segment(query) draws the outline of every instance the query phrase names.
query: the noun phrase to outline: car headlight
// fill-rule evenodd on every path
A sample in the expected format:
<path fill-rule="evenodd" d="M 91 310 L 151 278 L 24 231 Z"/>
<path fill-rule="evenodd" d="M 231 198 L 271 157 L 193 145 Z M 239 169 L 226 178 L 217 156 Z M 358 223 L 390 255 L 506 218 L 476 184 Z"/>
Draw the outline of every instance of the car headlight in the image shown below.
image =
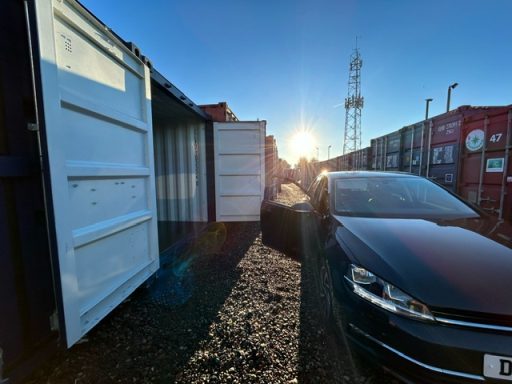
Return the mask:
<path fill-rule="evenodd" d="M 345 277 L 353 289 L 354 293 L 372 303 L 391 312 L 417 319 L 428 321 L 434 321 L 435 319 L 426 305 L 413 298 L 399 289 L 376 276 L 371 272 L 361 267 L 351 265 L 347 275 Z"/>

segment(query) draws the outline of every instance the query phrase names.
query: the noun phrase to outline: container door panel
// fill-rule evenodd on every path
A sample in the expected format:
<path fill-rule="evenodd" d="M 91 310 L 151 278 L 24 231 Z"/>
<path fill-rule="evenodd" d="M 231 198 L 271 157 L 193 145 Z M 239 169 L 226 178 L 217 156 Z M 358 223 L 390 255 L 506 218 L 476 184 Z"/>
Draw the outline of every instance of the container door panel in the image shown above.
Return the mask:
<path fill-rule="evenodd" d="M 264 196 L 265 182 L 265 159 L 264 155 L 265 143 L 265 121 L 259 122 L 232 122 L 214 123 L 215 178 L 217 221 L 260 221 L 260 206 Z"/>
<path fill-rule="evenodd" d="M 504 148 L 506 144 L 507 135 L 508 115 L 506 112 L 501 114 L 495 115 L 488 117 L 487 138 L 487 150 L 491 152 L 495 150 L 500 150 Z"/>
<path fill-rule="evenodd" d="M 510 129 L 510 114 L 507 108 L 485 111 L 486 113 L 474 114 L 465 120 L 462 138 L 463 155 L 461 161 L 461 177 L 459 181 L 459 186 L 462 196 L 481 205 L 487 211 L 500 214 L 500 217 L 509 218 L 508 184 L 507 159 L 510 155 L 507 148 L 507 139 L 510 143 L 509 133 Z"/>
<path fill-rule="evenodd" d="M 501 192 L 501 185 L 487 185 L 482 189 L 481 196 L 481 200 L 480 205 L 482 209 L 490 213 L 498 213 L 500 204 Z"/>
<path fill-rule="evenodd" d="M 475 204 L 479 204 L 479 187 L 481 175 L 482 149 L 485 143 L 484 132 L 485 128 L 484 117 L 485 116 L 481 115 L 476 118 L 466 120 L 462 129 L 462 133 L 461 138 L 463 150 L 461 154 L 460 166 L 461 170 L 459 181 L 459 194 L 464 198 Z"/>
<path fill-rule="evenodd" d="M 457 144 L 450 144 L 446 145 L 442 144 L 443 145 L 438 145 L 431 148 L 430 164 L 429 177 L 454 192 L 457 180 L 457 170 L 458 148 Z"/>
<path fill-rule="evenodd" d="M 38 63 L 40 67 L 42 99 L 44 114 L 43 132 L 48 159 L 62 298 L 62 305 L 67 345 L 71 346 L 158 269 L 158 254 L 151 112 L 149 69 L 102 25 L 75 1 L 36 0 L 35 9 L 39 51 Z"/>

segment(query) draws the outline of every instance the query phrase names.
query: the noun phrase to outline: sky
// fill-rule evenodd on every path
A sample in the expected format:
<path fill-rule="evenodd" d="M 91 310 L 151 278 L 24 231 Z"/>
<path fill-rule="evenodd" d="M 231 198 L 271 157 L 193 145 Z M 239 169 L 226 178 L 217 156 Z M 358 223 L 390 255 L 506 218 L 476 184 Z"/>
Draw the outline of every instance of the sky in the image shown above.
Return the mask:
<path fill-rule="evenodd" d="M 437 0 L 423 1 L 401 0 L 152 0 L 81 0 L 84 5 L 125 40 L 136 43 L 157 69 L 198 105 L 226 101 L 240 120 L 267 120 L 267 134 L 276 137 L 280 157 L 294 165 L 301 154 L 325 160 L 342 154 L 345 119 L 344 101 L 348 91 L 349 60 L 357 41 L 363 61 L 361 78 L 364 107 L 362 114 L 362 146 L 368 146 L 371 139 L 423 120 L 425 113 L 425 98 L 433 98 L 429 115 L 433 116 L 445 112 L 448 86 L 456 81 L 460 85 L 452 91 L 451 108 L 463 105 L 512 105 L 512 29 L 510 25 L 512 0 Z M 305 143 L 294 139 L 301 129 L 311 133 L 311 139 Z"/>

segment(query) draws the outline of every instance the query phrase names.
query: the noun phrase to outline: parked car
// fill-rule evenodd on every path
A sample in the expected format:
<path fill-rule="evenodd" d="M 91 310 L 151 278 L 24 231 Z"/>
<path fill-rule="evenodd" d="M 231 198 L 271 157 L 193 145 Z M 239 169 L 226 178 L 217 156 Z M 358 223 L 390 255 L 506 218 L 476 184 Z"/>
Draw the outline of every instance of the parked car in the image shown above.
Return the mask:
<path fill-rule="evenodd" d="M 428 179 L 403 173 L 366 172 L 333 172 L 320 175 L 307 191 L 308 198 L 292 206 L 286 206 L 270 201 L 263 201 L 261 209 L 261 222 L 263 243 L 286 253 L 299 255 L 316 263 L 325 318 L 338 326 L 339 334 L 345 338 L 353 351 L 377 361 L 404 381 L 433 383 L 446 382 L 491 382 L 495 379 L 512 381 L 512 227 L 492 217 Z"/>

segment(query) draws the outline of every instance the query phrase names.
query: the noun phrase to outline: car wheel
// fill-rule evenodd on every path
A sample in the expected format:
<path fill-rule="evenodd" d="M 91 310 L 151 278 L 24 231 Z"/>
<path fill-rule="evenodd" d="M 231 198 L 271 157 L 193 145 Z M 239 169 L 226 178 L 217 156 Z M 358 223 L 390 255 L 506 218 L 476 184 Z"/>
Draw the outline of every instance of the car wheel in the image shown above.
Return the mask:
<path fill-rule="evenodd" d="M 320 273 L 320 285 L 321 307 L 321 312 L 322 320 L 324 320 L 327 325 L 331 325 L 332 318 L 333 314 L 333 291 L 332 280 L 331 276 L 330 269 L 327 262 L 324 257 L 321 258 Z"/>

